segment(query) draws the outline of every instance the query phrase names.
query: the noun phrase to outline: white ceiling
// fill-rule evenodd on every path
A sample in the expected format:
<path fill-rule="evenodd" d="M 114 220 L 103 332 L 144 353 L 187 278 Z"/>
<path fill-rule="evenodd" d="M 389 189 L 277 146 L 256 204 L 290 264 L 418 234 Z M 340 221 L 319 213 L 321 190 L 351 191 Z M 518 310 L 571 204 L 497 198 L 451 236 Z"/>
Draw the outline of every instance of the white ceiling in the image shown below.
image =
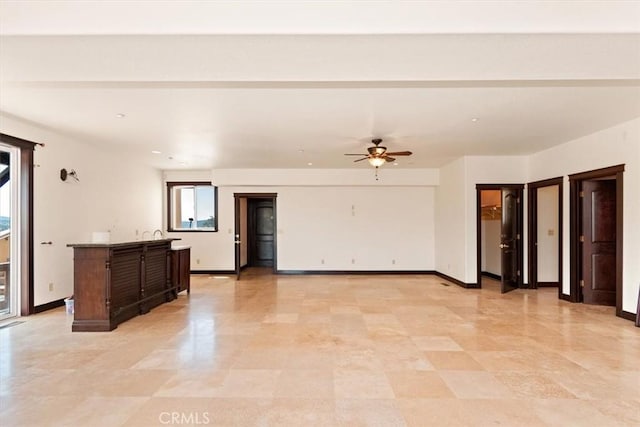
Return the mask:
<path fill-rule="evenodd" d="M 515 155 L 535 152 L 640 116 L 640 2 L 147 2 L 38 2 L 0 1 L 0 110 L 2 115 L 39 124 L 91 143 L 127 153 L 162 169 L 243 168 L 367 168 L 366 162 L 354 164 L 343 152 L 364 152 L 371 137 L 383 137 L 390 151 L 411 150 L 415 155 L 399 160 L 399 167 L 436 167 L 463 155 Z"/>

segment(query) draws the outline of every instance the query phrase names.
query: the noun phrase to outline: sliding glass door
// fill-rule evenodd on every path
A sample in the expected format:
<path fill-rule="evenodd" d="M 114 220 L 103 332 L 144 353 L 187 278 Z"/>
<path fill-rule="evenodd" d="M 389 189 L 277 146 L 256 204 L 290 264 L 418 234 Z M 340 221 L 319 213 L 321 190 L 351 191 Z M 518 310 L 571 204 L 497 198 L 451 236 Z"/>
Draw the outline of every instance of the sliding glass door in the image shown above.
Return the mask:
<path fill-rule="evenodd" d="M 0 320 L 9 317 L 18 315 L 19 309 L 19 277 L 20 273 L 19 262 L 20 255 L 19 210 L 20 205 L 17 203 L 19 195 L 19 149 L 0 143 Z"/>

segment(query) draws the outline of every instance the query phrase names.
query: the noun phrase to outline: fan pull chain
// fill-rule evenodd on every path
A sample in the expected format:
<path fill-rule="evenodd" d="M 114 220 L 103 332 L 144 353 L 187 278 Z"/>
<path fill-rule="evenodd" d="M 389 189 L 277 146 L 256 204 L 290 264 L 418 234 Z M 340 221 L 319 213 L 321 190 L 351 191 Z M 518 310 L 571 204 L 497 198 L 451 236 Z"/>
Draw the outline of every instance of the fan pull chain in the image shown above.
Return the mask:
<path fill-rule="evenodd" d="M 375 177 L 377 182 L 379 180 L 378 175 L 378 171 L 379 167 L 377 165 L 375 168 Z"/>

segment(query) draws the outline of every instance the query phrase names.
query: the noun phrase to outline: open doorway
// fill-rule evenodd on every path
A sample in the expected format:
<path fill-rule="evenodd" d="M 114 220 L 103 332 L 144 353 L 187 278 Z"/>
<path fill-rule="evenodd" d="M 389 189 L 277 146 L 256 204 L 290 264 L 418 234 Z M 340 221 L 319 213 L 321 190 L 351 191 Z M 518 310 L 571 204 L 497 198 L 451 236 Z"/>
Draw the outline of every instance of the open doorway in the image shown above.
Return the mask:
<path fill-rule="evenodd" d="M 623 211 L 623 180 L 624 164 L 611 167 L 570 175 L 570 206 L 571 272 L 570 295 L 571 301 L 599 305 L 616 306 L 616 315 L 623 317 L 622 304 L 622 270 L 623 266 L 622 249 Z"/>
<path fill-rule="evenodd" d="M 502 274 L 500 242 L 501 234 L 502 202 L 502 197 L 501 190 L 483 190 L 481 193 L 481 239 L 482 250 L 481 267 L 481 273 L 483 277 L 488 277 L 500 281 Z"/>
<path fill-rule="evenodd" d="M 559 298 L 562 294 L 562 237 L 563 231 L 562 224 L 563 178 L 559 177 L 551 179 L 528 183 L 528 283 L 530 288 L 549 287 L 557 287 Z"/>
<path fill-rule="evenodd" d="M 235 265 L 236 279 L 239 280 L 243 269 L 250 267 L 261 267 L 265 272 L 265 268 L 273 273 L 277 272 L 277 232 L 276 203 L 277 193 L 234 193 L 235 203 Z"/>
<path fill-rule="evenodd" d="M 524 184 L 476 184 L 477 194 L 477 279 L 478 287 L 482 287 L 483 269 L 483 257 L 485 262 L 484 266 L 487 267 L 495 251 L 499 249 L 499 261 L 501 292 L 505 293 L 523 286 L 522 278 L 523 252 L 522 238 L 523 234 L 523 205 L 522 200 Z M 483 196 L 484 192 L 499 192 L 500 225 L 487 223 L 483 224 Z M 498 210 L 497 202 L 490 205 L 489 201 L 496 197 L 498 193 L 486 193 L 485 198 L 486 205 L 484 206 L 485 214 Z M 499 239 L 489 235 L 491 228 L 499 228 Z"/>

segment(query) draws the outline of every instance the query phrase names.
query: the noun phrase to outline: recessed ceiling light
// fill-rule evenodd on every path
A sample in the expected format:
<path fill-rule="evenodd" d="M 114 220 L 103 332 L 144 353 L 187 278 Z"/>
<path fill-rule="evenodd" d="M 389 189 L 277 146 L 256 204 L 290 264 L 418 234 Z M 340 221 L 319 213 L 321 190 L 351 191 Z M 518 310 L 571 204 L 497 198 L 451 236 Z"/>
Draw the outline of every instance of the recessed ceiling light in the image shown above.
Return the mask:
<path fill-rule="evenodd" d="M 478 122 L 479 120 L 479 118 L 475 117 L 470 120 L 473 122 Z"/>
<path fill-rule="evenodd" d="M 396 162 L 393 163 L 394 166 L 398 166 L 400 164 Z"/>
<path fill-rule="evenodd" d="M 156 150 L 152 150 L 151 153 L 154 154 L 161 154 L 161 151 Z"/>
<path fill-rule="evenodd" d="M 300 153 L 304 153 L 304 150 L 303 149 L 299 149 L 298 152 Z"/>
<path fill-rule="evenodd" d="M 118 118 L 125 118 L 126 116 L 126 115 L 122 113 L 119 113 L 115 116 Z"/>
<path fill-rule="evenodd" d="M 314 163 L 310 162 L 306 164 L 309 166 L 312 166 L 313 164 Z"/>

